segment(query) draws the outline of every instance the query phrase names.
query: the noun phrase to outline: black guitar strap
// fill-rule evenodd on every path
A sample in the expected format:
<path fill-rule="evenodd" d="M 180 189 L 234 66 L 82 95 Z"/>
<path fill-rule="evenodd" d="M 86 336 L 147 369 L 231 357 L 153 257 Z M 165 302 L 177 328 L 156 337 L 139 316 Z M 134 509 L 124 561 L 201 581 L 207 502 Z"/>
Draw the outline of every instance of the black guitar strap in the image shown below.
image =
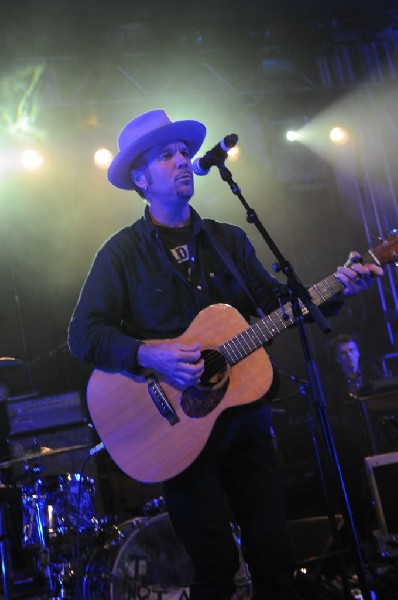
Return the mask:
<path fill-rule="evenodd" d="M 245 292 L 249 298 L 254 307 L 256 312 L 261 319 L 266 315 L 256 303 L 242 276 L 232 260 L 230 255 L 226 251 L 224 247 L 218 242 L 212 234 L 207 227 L 205 227 L 208 235 L 209 239 L 219 255 L 222 259 L 228 268 L 240 284 L 242 288 Z"/>

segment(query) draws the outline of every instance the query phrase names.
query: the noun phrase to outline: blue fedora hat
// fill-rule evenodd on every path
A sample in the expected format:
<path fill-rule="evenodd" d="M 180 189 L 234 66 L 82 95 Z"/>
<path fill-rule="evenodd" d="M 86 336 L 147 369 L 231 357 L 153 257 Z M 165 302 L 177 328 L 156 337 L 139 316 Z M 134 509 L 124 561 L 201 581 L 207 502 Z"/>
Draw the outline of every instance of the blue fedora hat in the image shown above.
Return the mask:
<path fill-rule="evenodd" d="M 108 178 L 111 184 L 119 188 L 129 190 L 134 188 L 130 174 L 133 163 L 140 155 L 155 145 L 160 143 L 177 140 L 182 140 L 187 144 L 191 158 L 196 154 L 203 142 L 206 134 L 206 127 L 198 121 L 188 120 L 172 122 L 163 109 L 158 109 L 147 112 L 137 117 L 128 123 L 119 134 L 118 141 L 119 152 L 112 161 L 108 171 Z"/>

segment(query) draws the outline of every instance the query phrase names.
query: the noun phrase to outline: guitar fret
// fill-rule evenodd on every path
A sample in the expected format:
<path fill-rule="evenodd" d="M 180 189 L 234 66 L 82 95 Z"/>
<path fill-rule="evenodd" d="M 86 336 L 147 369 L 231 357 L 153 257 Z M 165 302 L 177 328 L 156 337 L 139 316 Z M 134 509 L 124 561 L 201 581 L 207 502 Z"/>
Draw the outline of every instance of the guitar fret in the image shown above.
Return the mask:
<path fill-rule="evenodd" d="M 327 300 L 325 298 L 324 296 L 320 290 L 318 286 L 320 285 L 318 284 L 317 286 L 316 283 L 313 287 L 320 297 L 323 302 Z M 316 301 L 315 302 L 316 304 Z"/>
<path fill-rule="evenodd" d="M 246 343 L 249 350 L 250 351 L 252 351 L 258 348 L 259 346 L 251 336 L 251 329 L 248 329 L 243 332 L 242 333 L 242 338 L 246 337 L 245 343 Z"/>
<path fill-rule="evenodd" d="M 244 357 L 248 355 L 249 354 L 248 350 L 250 350 L 249 345 L 248 347 L 247 343 L 245 348 L 245 341 L 243 336 L 244 332 L 234 338 L 236 346 L 241 350 L 243 351 L 242 357 Z"/>
<path fill-rule="evenodd" d="M 230 347 L 229 350 L 233 360 L 235 364 L 244 358 L 254 350 L 252 349 L 245 347 L 241 340 L 243 334 L 239 334 L 231 339 L 230 339 L 228 343 Z"/>
<path fill-rule="evenodd" d="M 335 285 L 335 289 L 332 285 L 332 289 L 335 291 L 332 293 L 336 293 L 340 291 L 344 288 L 344 286 L 338 277 L 337 273 L 334 273 L 332 277 L 333 277 L 333 282 Z M 332 281 L 331 277 L 327 278 L 331 281 Z"/>
<path fill-rule="evenodd" d="M 262 340 L 257 334 L 255 330 L 257 326 L 257 328 L 261 331 L 263 336 L 266 337 L 264 333 L 261 329 L 260 325 L 256 324 L 254 324 L 251 329 L 251 330 L 253 334 L 256 338 L 258 342 L 258 347 L 259 347 L 266 341 L 268 341 L 268 339 L 266 339 Z"/>
<path fill-rule="evenodd" d="M 277 333 L 280 333 L 282 331 L 279 327 L 279 324 L 275 321 L 273 317 L 274 315 L 276 316 L 277 311 L 275 311 L 272 316 L 270 314 L 269 317 L 273 325 L 276 330 Z"/>
<path fill-rule="evenodd" d="M 335 294 L 339 290 L 337 286 L 336 285 L 336 290 L 333 286 L 332 283 L 334 282 L 338 283 L 337 282 L 333 275 L 333 280 L 329 277 L 322 280 L 322 283 L 325 291 L 328 295 L 328 297 L 330 297 Z"/>
<path fill-rule="evenodd" d="M 289 305 L 284 305 L 282 311 L 282 309 L 278 309 L 275 313 L 279 319 L 285 330 L 288 326 L 288 323 L 290 323 L 290 316 L 287 309 Z M 289 318 L 283 318 L 286 314 Z"/>
<path fill-rule="evenodd" d="M 327 278 L 323 280 L 326 286 L 330 292 L 331 296 L 339 290 L 334 290 L 334 289 L 330 283 L 329 282 L 330 278 Z M 334 280 L 335 281 L 336 281 L 335 277 Z"/>
<path fill-rule="evenodd" d="M 228 347 L 229 342 L 224 343 L 219 349 L 221 353 L 224 357 L 228 364 L 232 366 L 238 362 L 235 357 L 231 353 Z"/>
<path fill-rule="evenodd" d="M 264 325 L 264 326 L 268 332 L 269 336 L 270 336 L 269 339 L 271 339 L 276 336 L 274 335 L 278 332 L 272 327 L 269 327 L 267 321 L 272 323 L 270 324 L 274 325 L 273 324 L 272 320 L 269 315 L 268 315 L 259 322 L 259 324 Z M 261 326 L 260 325 L 260 330 L 264 333 Z M 268 338 L 267 341 L 269 341 Z"/>
<path fill-rule="evenodd" d="M 234 364 L 240 360 L 239 355 L 236 355 L 235 349 L 234 347 L 233 340 L 234 339 L 230 340 L 223 346 L 226 350 L 230 359 L 229 364 Z"/>
<path fill-rule="evenodd" d="M 264 318 L 256 322 L 252 327 L 253 330 L 260 343 L 268 342 L 273 336 L 272 332 L 270 330 L 265 322 L 267 317 Z M 259 331 L 259 334 L 255 331 Z"/>

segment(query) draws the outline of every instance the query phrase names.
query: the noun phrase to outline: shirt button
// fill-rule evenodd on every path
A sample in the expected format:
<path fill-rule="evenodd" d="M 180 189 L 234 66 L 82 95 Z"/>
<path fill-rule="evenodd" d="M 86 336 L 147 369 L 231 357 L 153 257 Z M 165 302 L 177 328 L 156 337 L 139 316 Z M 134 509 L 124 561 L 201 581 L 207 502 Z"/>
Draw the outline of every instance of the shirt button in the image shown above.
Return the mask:
<path fill-rule="evenodd" d="M 198 290 L 201 290 L 202 288 L 202 286 L 200 285 L 198 285 L 196 286 Z"/>
<path fill-rule="evenodd" d="M 190 259 L 193 263 L 195 261 L 195 257 L 193 256 L 192 255 Z"/>

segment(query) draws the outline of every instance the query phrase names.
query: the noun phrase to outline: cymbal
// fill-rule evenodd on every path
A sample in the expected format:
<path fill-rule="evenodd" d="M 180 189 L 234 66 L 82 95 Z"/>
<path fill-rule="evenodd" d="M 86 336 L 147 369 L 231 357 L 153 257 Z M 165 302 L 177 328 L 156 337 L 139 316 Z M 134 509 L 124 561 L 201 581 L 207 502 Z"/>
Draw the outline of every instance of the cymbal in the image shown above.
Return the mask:
<path fill-rule="evenodd" d="M 57 448 L 53 448 L 41 447 L 40 451 L 34 452 L 28 452 L 22 455 L 0 463 L 0 469 L 12 467 L 15 464 L 36 459 L 63 453 L 90 448 L 86 443 L 82 445 L 77 445 L 66 447 Z"/>
<path fill-rule="evenodd" d="M 2 358 L 0 355 L 0 370 L 3 369 L 8 369 L 17 368 L 21 367 L 24 363 L 22 360 L 11 357 L 3 356 Z"/>

